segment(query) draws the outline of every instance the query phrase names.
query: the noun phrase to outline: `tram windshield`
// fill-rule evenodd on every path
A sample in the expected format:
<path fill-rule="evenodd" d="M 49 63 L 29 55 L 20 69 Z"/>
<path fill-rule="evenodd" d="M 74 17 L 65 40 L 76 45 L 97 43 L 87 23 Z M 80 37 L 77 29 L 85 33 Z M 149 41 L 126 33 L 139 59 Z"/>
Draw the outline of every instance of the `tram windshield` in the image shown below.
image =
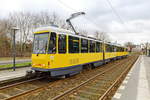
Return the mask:
<path fill-rule="evenodd" d="M 48 38 L 49 34 L 48 32 L 40 34 L 35 34 L 34 37 L 33 52 L 35 54 L 45 54 L 47 49 Z"/>

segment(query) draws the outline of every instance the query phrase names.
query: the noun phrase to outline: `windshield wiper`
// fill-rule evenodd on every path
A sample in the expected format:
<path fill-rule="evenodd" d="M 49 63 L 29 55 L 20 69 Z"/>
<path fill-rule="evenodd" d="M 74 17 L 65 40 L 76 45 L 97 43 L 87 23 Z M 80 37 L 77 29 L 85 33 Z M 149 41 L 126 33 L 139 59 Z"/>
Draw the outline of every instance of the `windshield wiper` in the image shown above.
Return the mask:
<path fill-rule="evenodd" d="M 40 51 L 44 49 L 45 47 L 45 51 L 46 53 L 47 44 L 47 42 L 45 46 L 42 47 L 44 48 L 39 49 L 37 53 L 37 57 L 39 55 Z"/>
<path fill-rule="evenodd" d="M 44 49 L 44 47 L 40 49 L 39 49 L 37 53 L 37 57 L 38 56 L 40 52 Z"/>

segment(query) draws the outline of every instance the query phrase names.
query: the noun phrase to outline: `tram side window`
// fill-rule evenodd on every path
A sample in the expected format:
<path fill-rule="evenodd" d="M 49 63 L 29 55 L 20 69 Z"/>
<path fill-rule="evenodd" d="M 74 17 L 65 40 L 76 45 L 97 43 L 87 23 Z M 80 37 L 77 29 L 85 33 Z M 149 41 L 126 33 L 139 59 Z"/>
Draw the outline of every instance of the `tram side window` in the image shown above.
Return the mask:
<path fill-rule="evenodd" d="M 126 48 L 123 48 L 124 53 L 126 50 Z"/>
<path fill-rule="evenodd" d="M 96 52 L 100 52 L 100 43 L 98 42 L 96 42 Z"/>
<path fill-rule="evenodd" d="M 100 43 L 100 52 L 103 52 L 103 45 L 104 44 Z"/>
<path fill-rule="evenodd" d="M 120 52 L 120 47 L 117 47 L 117 52 Z"/>
<path fill-rule="evenodd" d="M 110 52 L 113 52 L 113 47 L 114 46 L 110 45 Z"/>
<path fill-rule="evenodd" d="M 58 42 L 58 52 L 61 53 L 66 53 L 66 35 L 60 34 L 59 33 Z"/>
<path fill-rule="evenodd" d="M 81 39 L 81 52 L 83 53 L 87 53 L 88 51 L 88 40 L 84 39 Z"/>
<path fill-rule="evenodd" d="M 105 48 L 106 46 L 106 52 L 109 52 L 109 45 L 106 44 Z"/>
<path fill-rule="evenodd" d="M 123 52 L 124 50 L 124 48 L 120 47 L 118 47 L 118 52 Z"/>
<path fill-rule="evenodd" d="M 108 52 L 113 52 L 113 46 L 112 45 L 108 45 L 110 46 L 110 51 Z"/>
<path fill-rule="evenodd" d="M 124 52 L 124 48 L 122 48 L 121 51 Z"/>
<path fill-rule="evenodd" d="M 126 50 L 126 48 L 123 48 L 124 53 Z"/>
<path fill-rule="evenodd" d="M 49 45 L 48 52 L 48 53 L 52 54 L 56 53 L 56 33 L 52 32 L 51 32 Z"/>
<path fill-rule="evenodd" d="M 79 53 L 79 38 L 77 37 L 69 36 L 69 53 Z"/>
<path fill-rule="evenodd" d="M 124 48 L 121 48 L 121 52 L 124 52 Z"/>
<path fill-rule="evenodd" d="M 117 48 L 118 47 L 114 46 L 114 52 L 117 52 Z"/>
<path fill-rule="evenodd" d="M 120 46 L 120 52 L 122 52 L 122 48 Z"/>
<path fill-rule="evenodd" d="M 107 44 L 106 47 L 106 52 L 111 52 L 111 46 Z"/>
<path fill-rule="evenodd" d="M 105 52 L 108 52 L 108 48 L 106 43 L 105 46 Z"/>
<path fill-rule="evenodd" d="M 119 47 L 119 52 L 121 52 L 121 47 Z"/>
<path fill-rule="evenodd" d="M 119 47 L 119 52 L 121 52 L 121 47 Z"/>
<path fill-rule="evenodd" d="M 90 40 L 90 52 L 95 52 L 95 41 Z"/>
<path fill-rule="evenodd" d="M 115 50 L 115 48 L 112 44 L 111 46 L 111 52 L 114 52 Z"/>

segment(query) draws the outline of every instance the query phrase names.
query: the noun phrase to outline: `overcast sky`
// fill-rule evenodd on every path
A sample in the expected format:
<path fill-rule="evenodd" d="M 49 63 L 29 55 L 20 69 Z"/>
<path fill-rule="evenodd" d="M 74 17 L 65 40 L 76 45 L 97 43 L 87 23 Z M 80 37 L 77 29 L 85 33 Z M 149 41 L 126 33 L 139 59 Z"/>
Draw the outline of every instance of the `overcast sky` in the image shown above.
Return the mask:
<path fill-rule="evenodd" d="M 83 11 L 87 14 L 85 16 L 81 16 L 73 20 L 74 25 L 79 27 L 79 28 L 87 30 L 91 32 L 90 34 L 93 34 L 92 31 L 103 31 L 107 32 L 110 37 L 111 37 L 113 41 L 117 41 L 121 43 L 123 43 L 129 41 L 136 43 L 150 42 L 150 12 L 149 14 L 150 8 L 150 0 L 5 0 L 0 0 L 1 4 L 0 9 L 0 17 L 3 18 L 7 17 L 10 12 L 25 11 L 38 12 L 42 11 L 47 10 L 51 12 L 55 12 L 60 16 L 63 18 L 68 18 L 70 14 L 75 12 L 78 11 Z M 121 18 L 122 21 L 123 19 L 124 25 L 120 19 L 115 14 L 112 9 L 108 2 L 108 1 L 112 4 L 113 8 Z"/>

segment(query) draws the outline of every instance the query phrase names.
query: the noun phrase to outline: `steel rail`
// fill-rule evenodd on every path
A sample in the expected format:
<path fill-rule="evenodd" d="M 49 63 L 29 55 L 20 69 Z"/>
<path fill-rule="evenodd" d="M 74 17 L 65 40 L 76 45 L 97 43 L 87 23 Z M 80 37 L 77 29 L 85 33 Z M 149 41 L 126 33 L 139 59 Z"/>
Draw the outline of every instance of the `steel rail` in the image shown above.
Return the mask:
<path fill-rule="evenodd" d="M 113 94 L 112 90 L 117 90 L 117 89 L 124 79 L 134 64 L 137 60 L 138 58 L 137 59 L 133 61 L 135 62 L 131 64 L 133 65 L 128 66 L 128 69 L 127 67 L 125 71 L 120 74 L 122 75 L 119 75 L 119 76 L 115 81 L 106 91 L 99 99 L 100 100 L 107 100 L 111 99 L 111 98 L 110 94 L 114 95 Z"/>
<path fill-rule="evenodd" d="M 110 68 L 92 77 L 86 81 L 81 83 L 81 84 L 72 88 L 57 96 L 51 99 L 52 100 L 59 100 L 57 99 L 61 98 L 69 93 L 70 93 L 77 89 L 81 87 L 85 84 L 89 82 L 95 78 L 113 69 L 117 67 L 119 66 L 117 65 L 120 65 L 125 62 L 122 62 L 114 65 L 112 65 L 114 66 Z M 127 60 L 128 60 L 128 59 L 127 58 Z"/>
<path fill-rule="evenodd" d="M 48 86 L 49 88 L 51 84 L 51 87 L 53 85 L 61 81 L 61 80 L 57 81 L 54 81 L 52 84 L 51 82 L 46 84 L 46 85 L 41 86 L 34 89 L 33 89 L 26 91 L 23 92 L 15 95 L 13 96 L 11 96 L 5 99 L 6 100 L 10 100 L 14 99 L 18 97 L 20 97 L 24 95 L 28 94 L 32 92 L 37 92 L 41 90 L 46 89 Z"/>
<path fill-rule="evenodd" d="M 0 91 L 1 90 L 9 88 L 22 84 L 30 82 L 37 80 L 39 80 L 44 78 L 46 77 L 38 77 L 40 78 L 29 79 L 31 80 L 22 81 L 17 83 L 11 84 L 6 86 L 0 87 Z"/>

